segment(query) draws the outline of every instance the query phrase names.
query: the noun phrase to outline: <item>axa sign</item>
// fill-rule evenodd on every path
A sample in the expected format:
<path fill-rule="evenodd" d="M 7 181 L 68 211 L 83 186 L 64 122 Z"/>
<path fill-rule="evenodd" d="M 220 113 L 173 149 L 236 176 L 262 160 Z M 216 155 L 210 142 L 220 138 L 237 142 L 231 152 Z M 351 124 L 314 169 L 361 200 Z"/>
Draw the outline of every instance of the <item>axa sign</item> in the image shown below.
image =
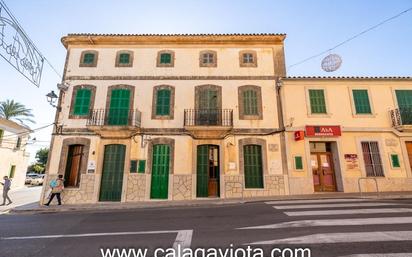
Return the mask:
<path fill-rule="evenodd" d="M 330 136 L 341 136 L 341 130 L 340 126 L 306 126 L 305 129 L 305 133 L 307 137 Z"/>

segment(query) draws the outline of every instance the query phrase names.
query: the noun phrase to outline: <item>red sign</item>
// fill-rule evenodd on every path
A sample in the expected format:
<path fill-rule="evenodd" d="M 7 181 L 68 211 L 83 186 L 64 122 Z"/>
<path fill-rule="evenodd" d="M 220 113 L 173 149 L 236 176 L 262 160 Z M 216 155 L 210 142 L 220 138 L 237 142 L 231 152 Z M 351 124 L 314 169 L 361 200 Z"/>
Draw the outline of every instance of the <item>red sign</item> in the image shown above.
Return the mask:
<path fill-rule="evenodd" d="M 341 136 L 341 130 L 340 126 L 306 126 L 305 128 L 307 137 L 312 137 L 333 136 Z"/>
<path fill-rule="evenodd" d="M 294 133 L 294 137 L 295 141 L 299 141 L 304 139 L 304 131 L 295 131 Z"/>

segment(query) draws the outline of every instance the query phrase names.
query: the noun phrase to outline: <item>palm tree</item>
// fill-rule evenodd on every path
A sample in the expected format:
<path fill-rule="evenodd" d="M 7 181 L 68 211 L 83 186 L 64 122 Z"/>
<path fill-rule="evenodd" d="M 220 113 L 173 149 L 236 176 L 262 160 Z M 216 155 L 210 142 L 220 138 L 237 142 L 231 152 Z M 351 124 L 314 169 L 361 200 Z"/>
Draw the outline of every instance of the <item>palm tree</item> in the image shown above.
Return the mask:
<path fill-rule="evenodd" d="M 31 113 L 33 111 L 32 110 L 25 107 L 24 105 L 14 101 L 15 100 L 7 100 L 5 101 L 0 102 L 0 117 L 9 120 L 16 120 L 23 124 L 25 120 L 32 123 L 36 122 L 30 118 L 35 116 Z"/>

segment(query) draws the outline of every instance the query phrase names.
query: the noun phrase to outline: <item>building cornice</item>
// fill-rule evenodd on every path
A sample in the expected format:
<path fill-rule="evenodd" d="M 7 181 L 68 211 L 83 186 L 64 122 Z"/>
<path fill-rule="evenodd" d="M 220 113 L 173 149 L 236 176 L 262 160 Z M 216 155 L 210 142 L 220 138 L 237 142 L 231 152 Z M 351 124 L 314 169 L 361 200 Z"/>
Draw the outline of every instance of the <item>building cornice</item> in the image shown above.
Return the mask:
<path fill-rule="evenodd" d="M 82 33 L 77 34 L 69 34 L 61 39 L 62 44 L 66 47 L 74 45 L 131 45 L 176 44 L 243 44 L 247 45 L 254 44 L 263 44 L 274 45 L 283 44 L 284 39 L 286 38 L 286 34 L 267 33 L 257 34 L 104 34 Z"/>
<path fill-rule="evenodd" d="M 388 80 L 412 81 L 412 77 L 410 76 L 289 76 L 291 77 L 286 77 L 282 78 L 282 80 L 287 81 L 294 81 L 321 80 L 373 80 L 377 80 L 381 81 Z"/>

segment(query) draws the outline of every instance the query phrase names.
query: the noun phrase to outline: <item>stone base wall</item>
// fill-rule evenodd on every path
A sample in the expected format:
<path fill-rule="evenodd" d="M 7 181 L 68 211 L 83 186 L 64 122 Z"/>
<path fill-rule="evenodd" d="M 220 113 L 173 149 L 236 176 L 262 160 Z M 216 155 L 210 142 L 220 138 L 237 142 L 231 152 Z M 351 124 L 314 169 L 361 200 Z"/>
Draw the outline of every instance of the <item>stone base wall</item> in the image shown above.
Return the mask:
<path fill-rule="evenodd" d="M 70 188 L 65 188 L 61 195 L 63 205 L 64 204 L 77 204 L 94 203 L 93 196 L 94 198 L 95 182 L 95 174 L 81 174 L 80 182 L 80 186 L 78 188 L 68 187 Z M 52 175 L 48 175 L 44 185 L 45 191 L 43 202 L 44 203 L 48 201 L 47 197 L 50 190 L 49 184 L 52 180 L 57 179 L 57 173 Z M 57 201 L 57 199 L 53 199 L 53 202 Z"/>
<path fill-rule="evenodd" d="M 134 174 L 129 174 L 127 180 L 126 198 L 126 202 L 143 201 L 145 200 L 146 178 L 146 174 L 140 174 L 136 173 Z"/>
<path fill-rule="evenodd" d="M 192 197 L 192 175 L 173 175 L 173 200 L 190 200 Z"/>
<path fill-rule="evenodd" d="M 284 180 L 283 176 L 275 175 L 265 175 L 264 180 L 264 188 L 260 189 L 244 189 L 244 175 L 231 175 L 229 176 L 225 176 L 225 184 L 224 182 L 225 190 L 225 198 L 241 198 L 243 193 L 243 197 L 248 198 L 255 197 L 274 196 L 285 195 L 285 187 Z"/>
<path fill-rule="evenodd" d="M 403 191 L 412 191 L 412 178 L 376 178 L 378 186 L 380 192 Z M 344 178 L 344 192 L 348 193 L 351 192 L 359 192 L 358 178 Z M 361 183 L 361 188 L 362 192 L 376 192 L 376 185 L 374 179 L 362 179 L 360 185 Z"/>

